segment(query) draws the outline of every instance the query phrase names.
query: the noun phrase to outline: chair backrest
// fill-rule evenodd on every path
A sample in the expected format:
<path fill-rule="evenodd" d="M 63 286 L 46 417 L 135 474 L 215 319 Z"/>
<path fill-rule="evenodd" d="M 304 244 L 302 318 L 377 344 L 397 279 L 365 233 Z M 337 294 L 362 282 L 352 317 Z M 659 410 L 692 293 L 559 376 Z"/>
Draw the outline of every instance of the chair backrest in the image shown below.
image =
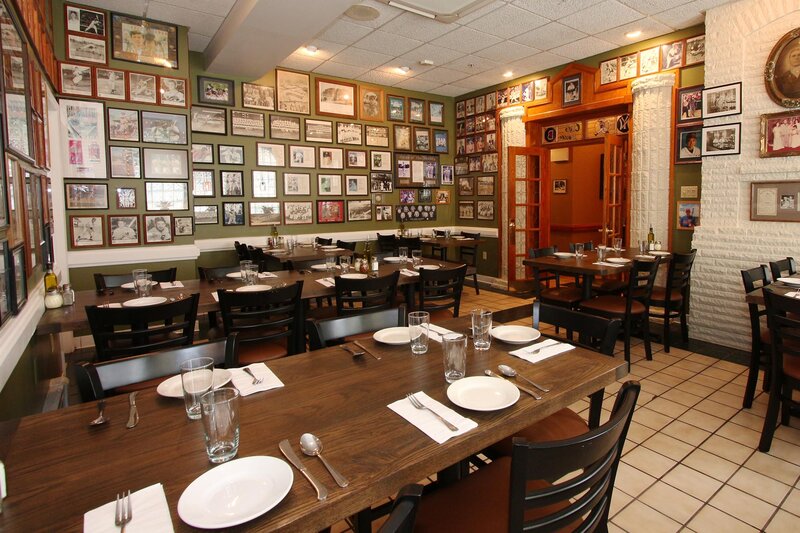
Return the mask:
<path fill-rule="evenodd" d="M 190 359 L 201 357 L 211 357 L 217 365 L 222 365 L 229 361 L 235 360 L 238 348 L 237 335 L 233 334 L 224 339 L 211 342 L 172 349 L 98 363 L 82 362 L 75 366 L 76 381 L 82 401 L 93 401 L 106 397 L 107 391 L 164 376 L 177 374 L 182 363 Z"/>
<path fill-rule="evenodd" d="M 691 272 L 696 255 L 696 250 L 694 249 L 687 254 L 673 253 L 669 264 L 665 294 L 664 309 L 668 308 L 670 300 L 670 295 L 674 293 L 680 293 L 686 302 L 690 285 L 691 276 Z"/>
<path fill-rule="evenodd" d="M 591 251 L 595 248 L 594 247 L 593 241 L 588 241 L 584 243 L 583 242 L 585 252 Z M 569 243 L 569 249 L 571 253 L 575 253 L 575 247 L 576 243 Z"/>
<path fill-rule="evenodd" d="M 338 240 L 337 239 L 336 244 L 337 247 L 352 251 L 355 251 L 357 243 L 358 242 L 348 242 L 346 241 Z"/>
<path fill-rule="evenodd" d="M 199 298 L 199 294 L 195 293 L 184 299 L 152 306 L 111 308 L 92 306 L 86 306 L 86 312 L 95 344 L 97 359 L 101 361 L 153 352 L 172 347 L 193 344 L 194 334 Z"/>
<path fill-rule="evenodd" d="M 200 280 L 213 281 L 226 279 L 226 275 L 229 273 L 240 272 L 240 265 L 232 265 L 234 266 L 218 267 L 204 267 L 198 266 L 198 274 Z"/>
<path fill-rule="evenodd" d="M 284 264 L 280 261 L 272 256 L 266 255 L 261 248 L 249 246 L 248 248 L 250 253 L 251 261 L 259 265 L 259 272 L 263 272 L 280 271 L 285 269 Z"/>
<path fill-rule="evenodd" d="M 640 383 L 628 380 L 620 389 L 609 421 L 597 428 L 574 438 L 553 442 L 531 443 L 519 437 L 514 437 L 509 498 L 509 531 L 546 531 L 569 530 L 586 531 L 603 530 L 607 522 L 617 469 L 640 389 Z M 557 480 L 544 486 L 540 480 Z M 528 490 L 529 481 L 538 481 Z M 526 521 L 526 515 L 534 517 Z"/>
<path fill-rule="evenodd" d="M 636 300 L 648 307 L 660 261 L 660 257 L 657 257 L 653 260 L 634 260 L 633 265 L 629 273 L 628 286 L 626 292 L 627 299 L 626 314 L 630 313 L 633 301 Z"/>
<path fill-rule="evenodd" d="M 396 293 L 400 271 L 395 271 L 388 275 L 379 277 L 362 279 L 353 279 L 336 276 L 335 281 L 337 315 L 342 316 L 395 307 Z"/>
<path fill-rule="evenodd" d="M 773 279 L 777 280 L 778 278 L 783 277 L 790 276 L 797 273 L 797 264 L 793 257 L 787 257 L 784 259 L 768 263 L 769 265 Z"/>
<path fill-rule="evenodd" d="M 240 345 L 264 342 L 285 341 L 288 354 L 290 355 L 304 351 L 302 290 L 303 284 L 302 280 L 293 284 L 264 291 L 246 292 L 228 291 L 220 288 L 217 291 L 225 336 L 238 331 Z"/>
<path fill-rule="evenodd" d="M 402 247 L 408 247 L 409 258 L 412 250 L 421 250 L 422 242 L 420 237 L 402 237 L 398 239 L 396 244 L 397 248 Z"/>
<path fill-rule="evenodd" d="M 323 319 L 310 319 L 306 321 L 306 330 L 308 335 L 310 350 L 316 350 L 331 345 L 334 341 L 350 336 L 391 327 L 402 327 L 406 325 L 406 306 L 402 304 L 396 308 L 376 311 L 353 315 Z"/>
<path fill-rule="evenodd" d="M 475 262 L 477 255 L 477 251 L 478 245 L 474 244 L 473 246 L 463 246 L 459 247 L 459 257 L 464 261 L 470 266 L 475 266 Z M 462 236 L 463 236 L 469 239 L 480 239 L 480 233 L 476 233 L 462 232 Z"/>
<path fill-rule="evenodd" d="M 390 252 L 394 253 L 397 247 L 397 239 L 396 235 L 392 234 L 388 235 L 384 235 L 377 233 L 378 248 L 380 252 Z"/>
<path fill-rule="evenodd" d="M 434 233 L 435 237 L 445 237 L 446 235 L 446 231 L 444 230 L 434 230 Z"/>
<path fill-rule="evenodd" d="M 534 248 L 529 248 L 529 257 L 534 258 L 553 256 L 557 251 L 557 246 L 550 246 L 552 247 Z"/>
<path fill-rule="evenodd" d="M 94 279 L 97 291 L 116 288 L 126 283 L 131 283 L 133 280 L 131 273 L 115 275 L 108 274 L 94 273 Z M 177 266 L 172 268 L 148 272 L 152 277 L 152 281 L 157 282 L 172 282 L 176 281 L 177 275 Z"/>
<path fill-rule="evenodd" d="M 315 238 L 315 242 L 320 245 L 331 245 L 333 240 L 332 238 L 322 238 L 318 236 L 316 237 Z"/>
<path fill-rule="evenodd" d="M 387 519 L 379 529 L 378 533 L 413 533 L 417 509 L 422 496 L 423 486 L 418 484 L 413 484 L 402 487 L 398 493 L 393 503 L 391 511 Z"/>
<path fill-rule="evenodd" d="M 251 259 L 248 245 L 244 243 L 240 243 L 239 241 L 235 241 L 234 244 L 237 255 L 240 261 L 243 260 L 249 260 Z"/>
<path fill-rule="evenodd" d="M 420 281 L 418 286 L 419 304 L 419 309 L 423 311 L 434 311 L 442 309 L 452 309 L 453 317 L 458 317 L 464 281 L 466 275 L 467 265 L 462 265 L 458 268 L 433 270 L 427 269 L 419 269 Z"/>
<path fill-rule="evenodd" d="M 762 289 L 764 297 L 771 343 L 772 355 L 772 370 L 780 374 L 787 365 L 787 360 L 795 361 L 793 366 L 800 365 L 800 299 L 775 293 L 769 288 Z"/>
<path fill-rule="evenodd" d="M 613 356 L 617 337 L 622 326 L 622 322 L 619 318 L 611 319 L 569 309 L 565 307 L 550 305 L 535 301 L 533 305 L 533 327 L 538 330 L 542 322 L 578 333 L 578 343 L 583 346 L 607 355 Z"/>

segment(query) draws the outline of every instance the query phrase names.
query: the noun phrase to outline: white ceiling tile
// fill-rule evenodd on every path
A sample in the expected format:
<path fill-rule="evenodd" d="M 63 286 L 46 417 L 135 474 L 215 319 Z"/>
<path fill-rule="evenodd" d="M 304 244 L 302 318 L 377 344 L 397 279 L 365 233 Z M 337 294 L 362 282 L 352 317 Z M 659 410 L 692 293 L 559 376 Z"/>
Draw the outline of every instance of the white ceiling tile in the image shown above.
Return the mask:
<path fill-rule="evenodd" d="M 324 41 L 320 39 L 312 39 L 305 45 L 299 47 L 294 53 L 301 55 L 307 55 L 304 51 L 306 45 L 313 45 L 318 48 L 317 53 L 312 56 L 307 56 L 311 59 L 322 61 L 328 60 L 339 52 L 345 49 L 346 45 L 335 43 L 328 41 Z"/>
<path fill-rule="evenodd" d="M 397 8 L 390 6 L 385 3 L 372 0 L 367 0 L 357 3 L 360 5 L 364 5 L 372 7 L 378 11 L 379 15 L 376 19 L 368 21 L 353 20 L 343 14 L 343 19 L 354 23 L 360 25 L 372 28 L 377 28 L 381 26 L 405 12 Z"/>
<path fill-rule="evenodd" d="M 665 24 L 677 28 L 685 28 L 703 22 L 705 19 L 704 15 L 692 4 L 689 6 L 682 6 L 664 11 L 660 13 L 653 15 L 652 18 Z"/>
<path fill-rule="evenodd" d="M 210 37 L 213 37 L 216 33 L 224 19 L 223 17 L 208 14 L 158 3 L 150 3 L 148 10 L 148 17 L 157 20 L 187 26 L 191 32 Z"/>
<path fill-rule="evenodd" d="M 566 57 L 548 52 L 543 52 L 538 54 L 512 62 L 508 66 L 516 76 L 522 76 L 551 68 L 557 66 L 569 63 L 570 59 Z"/>
<path fill-rule="evenodd" d="M 685 4 L 690 0 L 618 0 L 622 3 L 644 14 L 650 15 Z M 731 0 L 724 0 L 725 2 L 729 2 Z"/>
<path fill-rule="evenodd" d="M 424 92 L 428 92 L 442 85 L 441 83 L 428 81 L 415 78 L 411 78 L 403 81 L 393 86 L 405 89 Z"/>
<path fill-rule="evenodd" d="M 469 91 L 471 91 L 489 86 L 491 83 L 486 81 L 486 80 L 477 76 L 472 77 L 463 79 L 464 80 L 459 80 L 459 86 L 464 87 Z"/>
<path fill-rule="evenodd" d="M 414 69 L 421 68 L 430 69 L 419 64 L 419 61 L 426 59 L 433 61 L 435 65 L 442 65 L 455 60 L 465 55 L 458 51 L 435 46 L 431 44 L 425 44 L 403 55 L 399 58 L 404 60 L 407 65 Z"/>
<path fill-rule="evenodd" d="M 141 16 L 145 9 L 145 0 L 85 0 L 78 3 L 111 11 Z"/>
<path fill-rule="evenodd" d="M 472 89 L 457 86 L 453 85 L 444 85 L 430 91 L 434 94 L 453 97 L 461 95 L 471 91 Z"/>
<path fill-rule="evenodd" d="M 364 38 L 354 44 L 354 47 L 384 54 L 397 56 L 403 54 L 421 46 L 423 42 L 398 35 L 379 30 L 375 30 Z"/>
<path fill-rule="evenodd" d="M 456 19 L 455 23 L 461 25 L 469 25 L 473 22 L 480 19 L 505 6 L 507 2 L 504 0 L 497 0 Z"/>
<path fill-rule="evenodd" d="M 443 23 L 410 13 L 404 13 L 381 27 L 381 30 L 421 41 L 429 41 L 456 29 L 456 25 Z"/>
<path fill-rule="evenodd" d="M 586 37 L 585 33 L 579 31 L 556 22 L 552 22 L 537 29 L 514 37 L 512 41 L 543 50 L 550 49 Z"/>
<path fill-rule="evenodd" d="M 280 66 L 291 69 L 305 71 L 312 71 L 323 63 L 323 60 L 300 54 L 293 54 L 280 62 Z"/>
<path fill-rule="evenodd" d="M 509 41 L 506 41 L 482 50 L 476 51 L 474 55 L 493 60 L 499 63 L 505 63 L 533 55 L 540 50 L 520 44 Z"/>
<path fill-rule="evenodd" d="M 546 24 L 550 20 L 525 10 L 512 6 L 506 5 L 472 22 L 467 25 L 471 28 L 503 38 L 509 38 L 523 33 Z"/>
<path fill-rule="evenodd" d="M 375 70 L 371 70 L 361 75 L 356 79 L 369 83 L 390 86 L 392 86 L 407 79 L 407 76 L 395 74 L 377 69 Z"/>
<path fill-rule="evenodd" d="M 693 0 L 690 4 L 698 9 L 703 12 L 714 7 L 727 4 L 734 3 L 739 0 Z"/>
<path fill-rule="evenodd" d="M 602 31 L 643 18 L 643 14 L 620 3 L 616 0 L 605 0 L 586 9 L 559 19 L 561 23 L 587 33 L 592 34 Z"/>
<path fill-rule="evenodd" d="M 452 69 L 459 70 L 467 74 L 475 75 L 486 70 L 499 67 L 498 63 L 494 61 L 476 56 L 470 55 L 468 56 L 464 56 L 447 64 L 447 67 Z"/>
<path fill-rule="evenodd" d="M 155 0 L 150 2 L 150 6 L 160 3 L 181 8 L 219 16 L 226 17 L 237 0 L 163 0 L 159 1 Z M 147 16 L 151 16 L 149 10 Z"/>
<path fill-rule="evenodd" d="M 500 38 L 466 27 L 461 27 L 449 33 L 430 42 L 436 46 L 442 46 L 454 50 L 470 53 L 501 42 Z"/>
<path fill-rule="evenodd" d="M 338 63 L 362 67 L 366 70 L 375 68 L 384 64 L 392 59 L 392 56 L 368 51 L 350 47 L 348 47 L 334 56 L 332 60 Z"/>
<path fill-rule="evenodd" d="M 338 18 L 333 24 L 328 27 L 316 36 L 322 40 L 349 45 L 361 39 L 371 32 L 370 28 L 352 23 Z"/>
<path fill-rule="evenodd" d="M 613 43 L 619 46 L 623 46 L 663 35 L 670 32 L 674 29 L 650 17 L 626 24 L 597 34 L 596 37 Z M 626 34 L 634 31 L 641 31 L 641 35 L 635 39 L 627 38 Z"/>
<path fill-rule="evenodd" d="M 430 70 L 436 68 L 436 66 L 430 66 L 420 65 L 416 62 L 411 60 L 407 60 L 403 58 L 395 58 L 376 69 L 387 72 L 394 73 L 397 68 L 404 66 L 409 67 L 409 72 L 402 76 L 405 78 L 413 77 Z"/>
<path fill-rule="evenodd" d="M 571 43 L 552 49 L 550 52 L 567 57 L 573 60 L 583 59 L 618 47 L 612 43 L 593 37 L 587 37 L 578 41 Z"/>
<path fill-rule="evenodd" d="M 462 72 L 442 67 L 438 67 L 419 74 L 415 76 L 415 79 L 419 79 L 442 83 L 452 83 L 467 76 Z"/>
<path fill-rule="evenodd" d="M 514 0 L 512 4 L 537 14 L 554 20 L 571 14 L 589 7 L 596 3 L 596 0 L 563 0 L 553 1 L 531 0 Z"/>
<path fill-rule="evenodd" d="M 354 79 L 360 76 L 366 72 L 369 68 L 338 63 L 331 61 L 326 61 L 314 69 L 315 73 L 323 74 L 337 77 Z"/>
<path fill-rule="evenodd" d="M 188 36 L 188 40 L 189 50 L 194 51 L 201 52 L 205 51 L 206 48 L 211 40 L 211 37 L 206 36 L 197 34 L 189 31 Z"/>

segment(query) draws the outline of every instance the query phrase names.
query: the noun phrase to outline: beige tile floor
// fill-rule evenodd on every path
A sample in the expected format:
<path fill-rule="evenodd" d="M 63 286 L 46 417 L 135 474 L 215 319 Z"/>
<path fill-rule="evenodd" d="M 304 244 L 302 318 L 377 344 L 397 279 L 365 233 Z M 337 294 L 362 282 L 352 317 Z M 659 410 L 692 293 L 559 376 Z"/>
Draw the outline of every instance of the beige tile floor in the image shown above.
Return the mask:
<path fill-rule="evenodd" d="M 618 383 L 633 379 L 640 381 L 642 389 L 619 467 L 611 506 L 609 531 L 675 532 L 680 531 L 712 532 L 765 531 L 769 532 L 800 531 L 800 420 L 793 418 L 791 427 L 778 427 L 770 453 L 760 453 L 757 448 L 767 403 L 767 394 L 761 392 L 759 383 L 753 409 L 741 409 L 747 374 L 746 366 L 676 348 L 665 354 L 660 344 L 653 343 L 653 361 L 645 361 L 642 341 L 633 340 L 631 373 Z M 499 310 L 532 302 L 484 290 L 477 297 L 472 288 L 465 288 L 461 309 L 464 314 L 478 306 Z M 605 389 L 604 421 L 607 417 L 620 384 Z M 582 400 L 571 407 L 576 411 L 588 417 L 588 402 Z M 335 526 L 333 531 L 348 531 L 346 523 Z M 622 358 L 622 345 L 618 343 L 616 357 Z M 543 327 L 544 332 L 552 334 L 552 327 Z M 518 322 L 529 325 L 530 318 Z"/>

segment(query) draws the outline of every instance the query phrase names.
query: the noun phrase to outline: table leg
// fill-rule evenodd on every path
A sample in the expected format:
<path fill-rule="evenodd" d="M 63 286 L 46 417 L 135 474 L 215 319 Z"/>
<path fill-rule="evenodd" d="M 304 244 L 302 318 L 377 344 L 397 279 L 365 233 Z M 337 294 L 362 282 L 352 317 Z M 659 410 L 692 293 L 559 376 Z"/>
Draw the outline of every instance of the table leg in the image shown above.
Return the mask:
<path fill-rule="evenodd" d="M 415 298 L 414 300 L 416 284 L 414 283 L 410 283 L 405 286 L 405 301 L 408 312 L 415 310 Z"/>
<path fill-rule="evenodd" d="M 593 274 L 585 274 L 583 284 L 583 300 L 589 300 L 592 296 L 592 292 Z"/>
<path fill-rule="evenodd" d="M 590 408 L 588 424 L 590 429 L 597 428 L 600 424 L 600 420 L 604 393 L 604 389 L 601 389 L 590 395 Z"/>

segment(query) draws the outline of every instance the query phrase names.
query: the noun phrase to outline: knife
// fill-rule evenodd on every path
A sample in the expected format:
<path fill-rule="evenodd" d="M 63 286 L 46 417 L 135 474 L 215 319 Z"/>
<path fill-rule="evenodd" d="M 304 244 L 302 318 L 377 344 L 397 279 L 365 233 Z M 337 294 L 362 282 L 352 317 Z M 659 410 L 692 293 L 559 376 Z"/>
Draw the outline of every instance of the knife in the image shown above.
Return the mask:
<path fill-rule="evenodd" d="M 138 423 L 139 419 L 138 410 L 135 402 L 136 396 L 139 392 L 132 392 L 129 396 L 129 401 L 130 407 L 129 418 L 126 427 L 130 429 L 134 428 Z"/>
<path fill-rule="evenodd" d="M 305 476 L 315 489 L 317 493 L 317 499 L 320 501 L 324 501 L 328 495 L 328 489 L 309 472 L 300 459 L 293 450 L 288 440 L 285 439 L 279 443 L 280 450 L 289 461 L 294 466 Z"/>
<path fill-rule="evenodd" d="M 364 346 L 358 341 L 354 341 L 354 345 L 355 345 L 364 351 L 372 356 L 377 360 L 381 360 L 381 357 L 377 355 L 368 349 Z"/>

